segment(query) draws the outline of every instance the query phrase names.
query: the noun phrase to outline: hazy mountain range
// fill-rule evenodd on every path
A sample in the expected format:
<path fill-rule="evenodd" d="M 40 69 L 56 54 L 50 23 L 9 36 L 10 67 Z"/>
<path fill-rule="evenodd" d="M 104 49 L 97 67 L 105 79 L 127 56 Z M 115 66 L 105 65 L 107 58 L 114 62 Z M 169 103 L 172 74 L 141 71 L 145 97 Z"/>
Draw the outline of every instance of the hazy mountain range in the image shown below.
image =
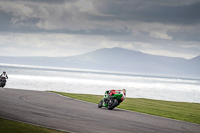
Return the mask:
<path fill-rule="evenodd" d="M 100 49 L 92 52 L 81 55 L 68 57 L 6 57 L 0 56 L 0 63 L 12 64 L 29 65 L 40 66 L 63 67 L 69 68 L 88 69 L 98 70 L 111 71 L 124 72 L 140 74 L 160 75 L 173 76 L 183 76 L 196 77 L 200 77 L 200 56 L 190 59 L 188 59 L 173 57 L 160 56 L 147 54 L 141 52 L 130 50 L 119 48 L 103 48 L 105 49 Z"/>

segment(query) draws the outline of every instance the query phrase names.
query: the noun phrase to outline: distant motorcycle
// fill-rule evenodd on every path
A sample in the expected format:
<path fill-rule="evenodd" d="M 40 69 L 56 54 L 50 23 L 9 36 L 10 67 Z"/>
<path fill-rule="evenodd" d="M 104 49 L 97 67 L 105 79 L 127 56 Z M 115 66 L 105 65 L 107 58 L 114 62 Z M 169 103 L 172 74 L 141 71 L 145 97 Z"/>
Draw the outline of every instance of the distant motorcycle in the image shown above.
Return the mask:
<path fill-rule="evenodd" d="M 105 107 L 109 109 L 110 110 L 114 109 L 116 107 L 124 100 L 125 100 L 126 96 L 126 90 L 124 89 L 122 90 L 114 90 L 106 91 L 103 99 L 99 102 L 98 107 L 98 108 Z"/>
<path fill-rule="evenodd" d="M 0 82 L 0 87 L 4 87 L 6 84 L 6 78 L 5 77 L 1 77 Z"/>

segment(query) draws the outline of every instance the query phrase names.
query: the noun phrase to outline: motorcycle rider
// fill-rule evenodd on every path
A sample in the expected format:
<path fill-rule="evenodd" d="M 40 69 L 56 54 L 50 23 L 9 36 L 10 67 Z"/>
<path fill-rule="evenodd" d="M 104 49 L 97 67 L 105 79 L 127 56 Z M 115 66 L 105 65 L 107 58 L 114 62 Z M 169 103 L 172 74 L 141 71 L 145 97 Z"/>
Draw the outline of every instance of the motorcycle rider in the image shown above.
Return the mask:
<path fill-rule="evenodd" d="M 113 95 L 118 93 L 115 91 L 122 91 L 120 90 L 107 90 L 105 93 L 105 95 L 108 95 L 108 98 L 104 98 L 104 101 L 107 102 L 108 102 L 108 101 L 112 95 L 113 97 Z M 126 91 L 127 90 L 123 89 L 123 92 L 126 97 Z"/>
<path fill-rule="evenodd" d="M 4 78 L 8 79 L 8 77 L 5 71 L 0 75 L 0 78 L 4 77 Z"/>
<path fill-rule="evenodd" d="M 120 90 L 109 90 L 104 93 L 110 96 L 111 96 L 113 95 L 118 93 L 115 91 L 122 91 Z M 127 91 L 125 89 L 121 90 L 123 91 L 126 96 L 125 92 Z"/>

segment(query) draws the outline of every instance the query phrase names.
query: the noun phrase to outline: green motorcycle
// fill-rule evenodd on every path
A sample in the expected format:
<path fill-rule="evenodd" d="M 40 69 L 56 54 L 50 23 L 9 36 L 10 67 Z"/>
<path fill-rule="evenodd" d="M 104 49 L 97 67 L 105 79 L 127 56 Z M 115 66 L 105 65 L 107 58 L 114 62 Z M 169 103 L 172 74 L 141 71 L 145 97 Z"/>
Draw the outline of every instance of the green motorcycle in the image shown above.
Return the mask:
<path fill-rule="evenodd" d="M 126 90 L 124 89 L 122 90 L 112 90 L 106 91 L 104 96 L 102 100 L 99 102 L 98 107 L 98 108 L 105 107 L 109 109 L 110 110 L 114 109 L 114 108 L 120 104 L 121 102 L 125 100 L 126 96 Z"/>

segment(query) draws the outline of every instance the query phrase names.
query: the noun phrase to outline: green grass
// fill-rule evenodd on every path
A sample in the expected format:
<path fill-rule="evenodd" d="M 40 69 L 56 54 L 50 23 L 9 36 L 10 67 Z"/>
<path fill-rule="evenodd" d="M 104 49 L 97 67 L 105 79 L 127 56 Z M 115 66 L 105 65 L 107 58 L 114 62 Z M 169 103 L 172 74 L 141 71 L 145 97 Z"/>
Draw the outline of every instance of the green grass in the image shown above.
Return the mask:
<path fill-rule="evenodd" d="M 0 117 L 0 132 L 5 133 L 64 133 L 64 132 L 53 130 L 37 126 L 32 125 L 19 122 L 9 120 L 1 119 Z"/>
<path fill-rule="evenodd" d="M 155 100 L 139 98 L 127 98 L 117 107 L 119 108 L 132 111 L 149 114 L 163 117 L 170 118 L 183 121 L 195 123 L 200 124 L 200 105 L 199 103 L 195 103 L 175 102 L 167 101 Z M 99 95 L 79 94 L 75 94 L 59 92 L 54 92 L 68 97 L 70 97 L 76 99 L 77 99 L 94 103 L 99 103 L 99 101 L 104 97 Z"/>

